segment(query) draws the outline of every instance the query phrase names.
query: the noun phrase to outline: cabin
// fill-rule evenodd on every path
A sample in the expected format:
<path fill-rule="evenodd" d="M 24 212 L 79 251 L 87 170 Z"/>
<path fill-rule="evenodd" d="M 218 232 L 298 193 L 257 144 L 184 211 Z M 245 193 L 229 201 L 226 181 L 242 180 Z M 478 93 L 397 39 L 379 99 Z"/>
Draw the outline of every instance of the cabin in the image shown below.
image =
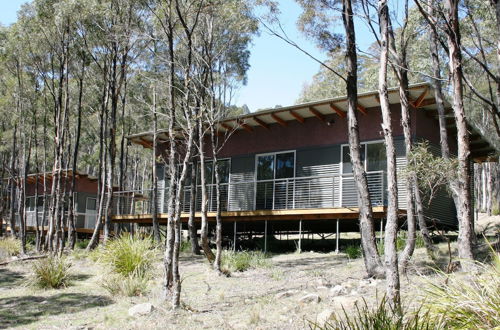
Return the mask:
<path fill-rule="evenodd" d="M 71 170 L 63 170 L 61 177 L 61 188 L 63 192 L 63 206 L 66 216 L 69 212 L 69 199 L 73 177 L 75 177 L 75 184 L 74 193 L 75 197 L 76 227 L 77 233 L 86 234 L 91 234 L 94 229 L 97 217 L 97 202 L 98 182 L 97 178 L 78 172 L 74 172 Z M 29 231 L 35 231 L 37 219 L 40 227 L 44 222 L 44 228 L 47 229 L 51 195 L 50 193 L 52 182 L 52 172 L 37 174 L 31 174 L 27 176 L 26 187 L 26 229 Z M 20 221 L 19 213 L 16 213 L 16 221 L 19 226 Z"/>
<path fill-rule="evenodd" d="M 226 119 L 218 123 L 218 130 L 232 132 L 219 153 L 223 210 L 222 214 L 224 234 L 229 236 L 252 233 L 277 233 L 292 232 L 329 233 L 358 230 L 358 199 L 349 156 L 347 122 L 347 97 L 338 97 L 319 101 L 265 110 L 233 118 Z M 386 163 L 385 149 L 381 127 L 381 114 L 377 91 L 359 94 L 358 117 L 362 156 L 367 176 L 374 217 L 382 230 L 387 204 Z M 428 141 L 433 151 L 439 154 L 439 128 L 434 93 L 430 84 L 422 83 L 410 86 L 410 96 L 412 101 L 411 118 L 412 141 Z M 406 165 L 406 159 L 398 89 L 389 89 L 398 176 L 398 205 L 403 222 L 406 209 L 405 179 L 402 173 Z M 127 203 L 137 204 L 136 208 L 128 206 L 113 217 L 115 223 L 137 223 L 144 225 L 151 225 L 151 200 L 144 197 L 151 196 L 151 191 L 136 192 L 140 199 L 129 198 Z M 441 226 L 454 228 L 458 225 L 454 204 L 447 192 L 443 190 L 425 211 L 428 220 Z M 495 153 L 495 148 L 473 127 L 469 125 L 471 140 L 471 160 L 481 161 Z M 163 165 L 158 164 L 159 197 L 156 202 L 160 224 L 165 224 L 167 216 L 167 179 Z M 192 192 L 189 181 L 184 189 L 182 221 L 186 222 L 189 215 L 189 201 L 191 193 L 196 193 L 196 212 L 200 210 L 201 199 L 200 186 Z M 207 167 L 209 186 L 209 221 L 215 221 L 215 191 L 212 165 L 208 160 Z M 129 142 L 152 149 L 152 132 L 147 132 L 128 136 Z M 451 148 L 455 150 L 456 131 L 450 106 L 448 104 L 448 130 Z M 161 130 L 157 135 L 160 141 L 158 151 L 162 153 L 168 140 L 167 132 Z M 117 192 L 117 196 L 121 198 L 132 192 Z M 201 214 L 195 213 L 197 220 Z"/>

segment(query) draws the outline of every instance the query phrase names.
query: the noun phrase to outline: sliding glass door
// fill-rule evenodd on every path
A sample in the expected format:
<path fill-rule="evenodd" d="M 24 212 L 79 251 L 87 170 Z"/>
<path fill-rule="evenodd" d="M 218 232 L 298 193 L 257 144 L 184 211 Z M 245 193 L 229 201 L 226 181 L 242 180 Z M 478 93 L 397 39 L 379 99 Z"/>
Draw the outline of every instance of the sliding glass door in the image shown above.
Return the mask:
<path fill-rule="evenodd" d="M 295 174 L 295 152 L 287 152 L 257 155 L 256 164 L 256 199 L 255 204 L 257 210 L 262 209 L 277 209 L 292 208 L 293 192 L 294 182 L 289 178 L 294 178 Z"/>

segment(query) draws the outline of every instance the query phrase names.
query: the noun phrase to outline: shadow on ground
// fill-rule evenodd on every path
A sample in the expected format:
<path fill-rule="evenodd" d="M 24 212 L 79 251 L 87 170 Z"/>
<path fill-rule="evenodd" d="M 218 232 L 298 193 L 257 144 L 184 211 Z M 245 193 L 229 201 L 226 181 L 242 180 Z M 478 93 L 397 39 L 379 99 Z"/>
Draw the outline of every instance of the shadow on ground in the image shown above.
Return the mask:
<path fill-rule="evenodd" d="M 24 279 L 24 274 L 20 272 L 13 271 L 6 268 L 0 268 L 0 288 L 4 289 L 8 289 L 19 286 L 22 282 Z"/>
<path fill-rule="evenodd" d="M 105 296 L 94 295 L 90 295 L 79 293 L 59 293 L 54 295 L 46 297 L 33 296 L 13 297 L 4 298 L 0 299 L 0 329 L 16 326 L 23 326 L 35 322 L 41 318 L 52 315 L 73 313 L 99 306 L 107 306 L 114 302 Z"/>

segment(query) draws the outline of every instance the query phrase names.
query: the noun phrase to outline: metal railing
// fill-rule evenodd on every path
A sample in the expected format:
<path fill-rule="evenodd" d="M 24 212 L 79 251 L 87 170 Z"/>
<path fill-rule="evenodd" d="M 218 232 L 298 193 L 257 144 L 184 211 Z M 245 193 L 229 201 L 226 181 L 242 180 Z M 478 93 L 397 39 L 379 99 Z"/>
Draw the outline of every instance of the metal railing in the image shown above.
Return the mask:
<path fill-rule="evenodd" d="M 236 211 L 274 209 L 298 209 L 344 207 L 356 207 L 358 203 L 357 191 L 352 173 L 341 175 L 328 175 L 290 178 L 282 179 L 233 182 L 220 185 L 221 197 L 221 205 L 223 210 Z M 152 214 L 152 198 L 153 194 L 151 189 L 114 192 L 115 215 L 137 214 Z M 383 171 L 367 172 L 368 185 L 373 206 L 386 205 L 386 188 Z M 168 189 L 159 189 L 156 203 L 157 213 L 167 213 Z M 216 186 L 210 183 L 207 187 L 207 206 L 209 211 L 216 211 Z M 190 209 L 191 187 L 185 187 L 181 196 L 182 210 L 187 213 Z M 201 186 L 196 186 L 196 211 L 201 210 Z"/>

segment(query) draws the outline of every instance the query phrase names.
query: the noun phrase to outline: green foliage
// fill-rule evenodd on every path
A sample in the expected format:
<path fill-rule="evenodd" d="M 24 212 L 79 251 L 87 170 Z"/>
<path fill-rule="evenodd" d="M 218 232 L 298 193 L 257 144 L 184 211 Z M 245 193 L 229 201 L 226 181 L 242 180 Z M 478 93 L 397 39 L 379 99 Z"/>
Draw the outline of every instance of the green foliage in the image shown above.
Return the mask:
<path fill-rule="evenodd" d="M 432 152 L 428 142 L 423 142 L 415 145 L 408 156 L 408 163 L 403 173 L 408 177 L 415 176 L 420 190 L 421 190 L 430 202 L 441 187 L 446 187 L 448 182 L 455 180 L 458 167 L 458 163 L 455 158 L 445 159 Z"/>
<path fill-rule="evenodd" d="M 18 239 L 11 237 L 0 238 L 0 251 L 4 254 L 8 255 L 9 256 L 14 256 L 18 255 L 21 251 L 21 241 Z"/>
<path fill-rule="evenodd" d="M 356 259 L 362 256 L 362 253 L 361 246 L 357 245 L 350 245 L 346 247 L 345 252 L 347 255 L 349 259 Z"/>
<path fill-rule="evenodd" d="M 476 274 L 455 274 L 449 275 L 441 273 L 442 281 L 437 281 L 438 284 L 431 284 L 424 297 L 423 308 L 428 311 L 431 317 L 435 319 L 441 319 L 447 328 L 460 329 L 491 329 L 500 327 L 500 258 L 496 253 L 492 265 L 478 264 L 479 272 Z"/>
<path fill-rule="evenodd" d="M 85 249 L 87 246 L 90 240 L 88 239 L 81 239 L 76 241 L 75 247 L 79 249 Z"/>
<path fill-rule="evenodd" d="M 493 204 L 491 212 L 493 216 L 495 216 L 500 215 L 500 202 L 497 201 L 497 200 L 493 200 L 495 201 L 492 201 L 492 206 Z"/>
<path fill-rule="evenodd" d="M 118 274 L 110 274 L 103 278 L 100 283 L 101 286 L 112 295 L 117 296 L 125 296 L 129 297 L 134 296 L 138 296 L 142 295 L 148 291 L 148 286 L 149 278 L 145 276 L 135 276 L 133 275 L 125 276 Z"/>
<path fill-rule="evenodd" d="M 152 268 L 154 260 L 156 259 L 157 253 L 154 247 L 154 243 L 150 237 L 142 238 L 136 238 L 127 233 L 117 238 L 108 241 L 105 246 L 97 250 L 94 256 L 95 260 L 111 267 L 112 271 L 123 276 L 128 276 L 132 275 L 137 276 L 143 276 L 149 272 Z"/>
<path fill-rule="evenodd" d="M 343 313 L 335 315 L 331 321 L 322 326 L 313 323 L 311 329 L 337 329 L 362 330 L 366 329 L 379 330 L 420 329 L 437 329 L 441 326 L 436 325 L 436 321 L 431 318 L 428 313 L 423 313 L 419 310 L 414 313 L 393 308 L 389 305 L 385 296 L 374 308 L 370 308 L 363 298 L 363 304 L 356 303 L 356 307 L 354 312 L 348 312 L 343 308 Z"/>
<path fill-rule="evenodd" d="M 261 268 L 270 267 L 271 263 L 268 259 L 268 255 L 260 251 L 234 251 L 224 250 L 222 257 L 222 268 L 230 272 L 240 271 L 244 271 L 253 268 Z"/>
<path fill-rule="evenodd" d="M 31 284 L 36 287 L 45 289 L 66 287 L 69 283 L 69 271 L 71 264 L 67 262 L 65 258 L 53 256 L 49 256 L 49 257 L 41 259 L 33 263 L 32 272 Z"/>
<path fill-rule="evenodd" d="M 180 246 L 180 251 L 183 252 L 190 252 L 191 250 L 191 242 L 186 240 L 182 240 Z"/>

